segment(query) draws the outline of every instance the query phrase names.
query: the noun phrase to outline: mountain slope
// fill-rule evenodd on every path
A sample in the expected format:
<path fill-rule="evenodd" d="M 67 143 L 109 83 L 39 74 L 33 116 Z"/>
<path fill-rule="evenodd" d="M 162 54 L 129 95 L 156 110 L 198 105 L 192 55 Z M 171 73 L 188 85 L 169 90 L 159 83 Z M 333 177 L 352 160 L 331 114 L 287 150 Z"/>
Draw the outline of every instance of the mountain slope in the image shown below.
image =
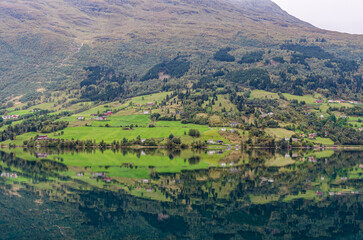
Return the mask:
<path fill-rule="evenodd" d="M 362 37 L 329 32 L 318 29 L 289 15 L 269 0 L 129 0 L 5 0 L 0 2 L 0 81 L 0 96 L 14 96 L 45 88 L 52 89 L 60 85 L 67 86 L 80 81 L 83 67 L 95 65 L 117 66 L 118 70 L 130 74 L 142 75 L 151 67 L 161 61 L 171 59 L 180 52 L 185 55 L 192 55 L 200 60 L 210 56 L 216 49 L 226 46 L 270 46 L 291 39 L 324 37 L 334 44 L 343 45 L 347 41 L 354 45 L 362 45 Z"/>

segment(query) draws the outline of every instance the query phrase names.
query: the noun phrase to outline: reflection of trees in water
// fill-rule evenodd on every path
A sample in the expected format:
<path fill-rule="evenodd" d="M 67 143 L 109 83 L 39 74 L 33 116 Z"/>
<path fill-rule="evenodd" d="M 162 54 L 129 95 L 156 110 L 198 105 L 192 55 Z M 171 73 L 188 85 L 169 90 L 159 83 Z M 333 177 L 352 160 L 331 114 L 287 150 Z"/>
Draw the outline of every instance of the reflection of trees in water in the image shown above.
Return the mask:
<path fill-rule="evenodd" d="M 11 153 L 0 152 L 0 157 L 1 161 L 5 163 L 9 167 L 13 167 L 22 170 L 17 174 L 27 177 L 31 178 L 34 180 L 45 180 L 51 176 L 55 177 L 60 175 L 55 172 L 64 172 L 68 170 L 67 166 L 63 164 L 58 162 L 45 159 L 33 161 L 27 161 L 16 157 L 15 154 Z"/>
<path fill-rule="evenodd" d="M 362 239 L 363 195 L 326 196 L 318 201 L 301 199 L 288 202 L 277 201 L 264 204 L 251 204 L 249 195 L 266 197 L 273 196 L 283 197 L 314 189 L 307 180 L 313 181 L 325 174 L 327 184 L 339 188 L 355 188 L 362 189 L 362 180 L 339 182 L 333 181 L 339 176 L 346 174 L 345 169 L 354 169 L 362 160 L 362 152 L 337 152 L 326 161 L 322 158 L 315 163 L 305 162 L 287 167 L 282 171 L 276 167 L 263 166 L 264 156 L 269 157 L 271 153 L 258 155 L 254 152 L 249 152 L 252 159 L 249 164 L 231 168 L 214 168 L 170 174 L 159 174 L 155 176 L 164 186 L 155 185 L 162 193 L 170 198 L 173 202 L 159 202 L 133 197 L 122 193 L 103 190 L 80 190 L 70 184 L 66 185 L 61 182 L 57 189 L 47 190 L 40 190 L 33 187 L 20 193 L 28 198 L 8 199 L 4 194 L 0 194 L 0 212 L 5 213 L 4 221 L 16 228 L 27 225 L 31 221 L 39 221 L 49 228 L 54 230 L 54 225 L 61 226 L 64 233 L 71 238 L 93 238 L 100 239 L 138 237 L 142 239 L 146 237 L 153 238 L 222 239 L 234 238 L 239 239 L 307 239 L 311 238 L 330 239 Z M 63 168 L 62 164 L 55 164 L 50 161 L 40 161 L 40 166 L 27 165 L 24 161 L 8 154 L 1 156 L 6 164 L 26 171 L 57 171 Z M 30 209 L 53 209 L 51 227 L 48 219 L 41 219 L 41 214 L 32 216 L 28 213 L 23 213 L 23 219 L 12 219 L 11 214 L 16 214 L 25 206 Z M 59 231 L 49 231 L 45 228 L 38 230 L 39 236 L 59 237 Z M 33 200 L 37 198 L 32 192 L 40 192 L 43 197 L 44 205 L 36 207 Z M 23 227 L 23 233 L 32 232 L 32 229 Z M 3 210 L 6 202 L 6 208 L 15 211 Z M 267 182 L 271 178 L 274 182 Z"/>
<path fill-rule="evenodd" d="M 31 233 L 35 230 L 28 227 L 34 225 L 29 221 L 35 221 L 42 226 L 37 228 L 34 236 L 51 237 L 60 237 L 59 229 L 53 227 L 56 225 L 61 227 L 63 234 L 71 238 L 82 239 L 92 239 L 111 238 L 122 239 L 131 236 L 143 239 L 185 238 L 190 239 L 228 239 L 229 237 L 237 239 L 310 239 L 314 238 L 327 239 L 359 239 L 362 235 L 361 227 L 363 210 L 361 204 L 363 200 L 363 195 L 351 196 L 329 197 L 321 201 L 297 200 L 286 203 L 282 202 L 275 202 L 257 205 L 234 201 L 215 201 L 186 204 L 175 202 L 166 203 L 142 199 L 118 193 L 101 190 L 82 191 L 69 188 L 67 196 L 62 202 L 49 200 L 47 192 L 42 192 L 44 204 L 35 207 L 34 199 L 39 198 L 32 193 L 21 192 L 26 198 L 7 199 L 5 194 L 0 194 L 0 202 L 7 204 L 7 209 L 11 209 L 15 212 L 3 211 L 4 206 L 0 205 L 0 210 L 3 214 L 3 223 L 12 224 L 23 234 Z M 34 209 L 32 212 L 24 212 L 22 218 L 12 222 L 12 215 L 24 207 Z M 45 209 L 51 209 L 47 216 L 37 213 L 41 211 L 44 213 Z"/>

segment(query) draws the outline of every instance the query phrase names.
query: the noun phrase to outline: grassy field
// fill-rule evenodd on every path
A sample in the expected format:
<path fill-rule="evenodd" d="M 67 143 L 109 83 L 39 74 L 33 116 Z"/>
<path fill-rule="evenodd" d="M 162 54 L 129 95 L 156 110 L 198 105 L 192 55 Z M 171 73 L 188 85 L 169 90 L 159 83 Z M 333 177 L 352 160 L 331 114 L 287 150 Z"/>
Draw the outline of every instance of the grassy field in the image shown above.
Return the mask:
<path fill-rule="evenodd" d="M 82 140 L 95 139 L 99 141 L 103 140 L 107 142 L 111 142 L 114 140 L 121 140 L 125 137 L 127 139 L 135 139 L 139 136 L 142 138 L 150 139 L 153 138 L 161 138 L 168 137 L 171 133 L 175 136 L 181 136 L 190 129 L 198 129 L 202 132 L 209 130 L 208 126 L 197 125 L 189 124 L 183 124 L 179 123 L 178 125 L 167 127 L 156 127 L 152 128 L 146 127 L 138 127 L 133 130 L 124 130 L 118 127 L 71 127 L 64 129 L 64 135 L 59 136 L 59 138 L 67 139 L 77 139 Z M 53 137 L 52 134 L 49 136 Z M 54 137 L 57 138 L 57 136 Z"/>
<path fill-rule="evenodd" d="M 280 98 L 277 93 L 268 92 L 263 90 L 255 90 L 251 91 L 250 99 L 280 99 Z"/>
<path fill-rule="evenodd" d="M 112 116 L 108 118 L 108 121 L 93 121 L 92 126 L 96 126 L 94 127 L 100 126 L 104 126 L 107 124 L 111 126 L 130 126 L 131 124 L 141 126 L 147 127 L 151 122 L 150 117 L 149 115 L 142 115 L 138 114 L 140 115 L 119 116 Z"/>
<path fill-rule="evenodd" d="M 213 105 L 212 110 L 213 111 L 221 112 L 223 108 L 226 109 L 227 112 L 232 112 L 237 110 L 237 108 L 229 99 L 227 95 L 217 95 L 218 99 L 219 100 L 215 101 L 215 105 Z"/>
<path fill-rule="evenodd" d="M 329 138 L 322 138 L 318 137 L 315 139 L 310 139 L 307 141 L 312 142 L 317 144 L 330 145 L 334 145 L 334 142 Z"/>
<path fill-rule="evenodd" d="M 272 136 L 273 136 L 278 139 L 282 139 L 288 137 L 290 138 L 294 133 L 293 131 L 288 130 L 281 128 L 266 128 L 266 133 L 271 135 Z"/>
<path fill-rule="evenodd" d="M 300 96 L 284 93 L 283 92 L 283 96 L 288 100 L 298 100 L 299 102 L 301 101 L 305 101 L 307 105 L 308 104 L 315 104 L 315 101 L 319 99 L 317 98 L 316 98 L 310 95 Z"/>

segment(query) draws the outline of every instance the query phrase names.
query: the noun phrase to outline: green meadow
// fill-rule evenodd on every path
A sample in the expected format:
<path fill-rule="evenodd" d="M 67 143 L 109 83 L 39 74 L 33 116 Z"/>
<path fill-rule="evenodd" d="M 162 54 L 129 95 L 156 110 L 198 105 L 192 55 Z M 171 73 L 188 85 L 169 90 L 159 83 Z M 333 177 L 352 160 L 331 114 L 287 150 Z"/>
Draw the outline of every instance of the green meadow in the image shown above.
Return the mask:
<path fill-rule="evenodd" d="M 151 122 L 150 117 L 150 115 L 144 115 L 139 114 L 139 115 L 118 116 L 114 116 L 108 117 L 108 121 L 93 121 L 92 126 L 96 126 L 95 127 L 108 125 L 113 126 L 130 126 L 131 124 L 135 126 L 135 125 L 147 127 Z"/>
<path fill-rule="evenodd" d="M 278 99 L 280 98 L 278 94 L 276 93 L 274 93 L 262 90 L 254 90 L 252 91 L 251 92 L 250 99 Z"/>
<path fill-rule="evenodd" d="M 281 139 L 289 137 L 290 138 L 293 134 L 294 136 L 294 132 L 292 131 L 281 128 L 266 128 L 266 133 L 271 135 L 272 136 L 273 136 L 278 139 Z"/>

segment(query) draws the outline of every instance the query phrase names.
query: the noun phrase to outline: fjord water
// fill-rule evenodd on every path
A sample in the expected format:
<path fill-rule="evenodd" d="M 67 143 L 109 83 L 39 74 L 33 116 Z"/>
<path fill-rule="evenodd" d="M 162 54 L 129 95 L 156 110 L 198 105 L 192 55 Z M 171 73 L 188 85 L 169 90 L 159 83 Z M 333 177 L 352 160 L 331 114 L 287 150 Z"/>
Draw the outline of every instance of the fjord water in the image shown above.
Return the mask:
<path fill-rule="evenodd" d="M 46 149 L 37 150 L 7 149 L 0 153 L 0 239 L 363 239 L 363 151 L 305 151 L 281 152 L 263 150 L 241 151 L 204 150 L 200 151 L 173 151 L 149 149 L 140 150 L 75 152 Z"/>

